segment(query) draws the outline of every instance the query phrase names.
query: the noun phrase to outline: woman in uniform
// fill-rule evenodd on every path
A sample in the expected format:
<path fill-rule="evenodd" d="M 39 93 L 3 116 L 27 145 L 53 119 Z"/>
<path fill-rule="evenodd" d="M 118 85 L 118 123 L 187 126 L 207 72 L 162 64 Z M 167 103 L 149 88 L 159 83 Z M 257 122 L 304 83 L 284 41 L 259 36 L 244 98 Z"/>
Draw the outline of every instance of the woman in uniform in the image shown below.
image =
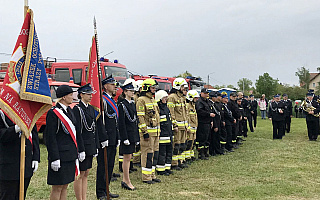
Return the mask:
<path fill-rule="evenodd" d="M 48 171 L 47 184 L 52 186 L 50 197 L 51 200 L 67 200 L 67 190 L 68 184 L 74 181 L 75 175 L 79 175 L 78 152 L 82 152 L 79 154 L 84 160 L 84 148 L 81 136 L 77 133 L 75 128 L 76 120 L 69 105 L 73 102 L 73 91 L 71 87 L 67 85 L 62 85 L 57 88 L 56 95 L 59 98 L 57 104 L 48 111 L 46 119 L 46 127 L 45 132 L 47 140 L 46 142 L 48 153 Z"/>
<path fill-rule="evenodd" d="M 132 99 L 134 95 L 134 87 L 131 82 L 122 87 L 125 98 L 120 102 L 118 107 L 119 109 L 119 125 L 120 139 L 121 141 L 120 146 L 120 150 L 119 154 L 123 154 L 123 161 L 122 165 L 123 173 L 123 180 L 121 183 L 122 188 L 130 190 L 135 190 L 135 188 L 132 184 L 129 176 L 130 162 L 132 154 L 135 150 L 135 144 L 138 144 L 139 140 L 138 124 L 136 108 L 134 102 Z"/>
<path fill-rule="evenodd" d="M 89 104 L 92 98 L 92 94 L 93 92 L 92 88 L 90 84 L 86 84 L 78 89 L 78 98 L 80 99 L 79 104 L 74 107 L 73 111 L 76 121 L 76 131 L 81 135 L 85 151 L 81 154 L 85 154 L 85 159 L 82 161 L 83 155 L 80 154 L 79 160 L 80 162 L 80 174 L 79 178 L 74 181 L 74 187 L 75 193 L 77 200 L 86 200 L 87 186 L 87 180 L 89 172 L 92 167 L 92 161 L 94 156 L 97 156 L 99 145 L 98 131 L 96 129 L 96 124 L 97 124 L 94 107 Z"/>

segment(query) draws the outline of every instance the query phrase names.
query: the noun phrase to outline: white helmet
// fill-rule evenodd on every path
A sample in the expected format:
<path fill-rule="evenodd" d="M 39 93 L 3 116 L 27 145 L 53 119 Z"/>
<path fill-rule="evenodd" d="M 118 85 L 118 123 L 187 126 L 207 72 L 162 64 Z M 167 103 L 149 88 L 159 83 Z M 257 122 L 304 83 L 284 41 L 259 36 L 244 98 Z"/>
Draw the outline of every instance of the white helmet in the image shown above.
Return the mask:
<path fill-rule="evenodd" d="M 179 90 L 180 90 L 181 86 L 187 87 L 188 85 L 187 81 L 183 78 L 179 77 L 180 78 L 176 78 L 173 82 L 173 88 Z"/>
<path fill-rule="evenodd" d="M 163 90 L 160 90 L 156 92 L 155 95 L 155 99 L 157 102 L 161 100 L 162 100 L 163 97 L 168 97 L 168 93 L 167 92 Z"/>
<path fill-rule="evenodd" d="M 198 92 L 195 90 L 189 90 L 186 97 L 189 101 L 193 101 L 194 98 L 199 97 L 200 97 Z"/>
<path fill-rule="evenodd" d="M 136 85 L 136 81 L 134 79 L 130 78 L 129 78 L 125 80 L 123 84 L 123 86 L 128 84 L 131 83 L 132 83 L 132 84 L 134 87 L 135 89 Z"/>
<path fill-rule="evenodd" d="M 135 86 L 135 91 L 137 91 L 137 93 L 142 86 L 142 84 L 143 80 L 137 80 Z"/>

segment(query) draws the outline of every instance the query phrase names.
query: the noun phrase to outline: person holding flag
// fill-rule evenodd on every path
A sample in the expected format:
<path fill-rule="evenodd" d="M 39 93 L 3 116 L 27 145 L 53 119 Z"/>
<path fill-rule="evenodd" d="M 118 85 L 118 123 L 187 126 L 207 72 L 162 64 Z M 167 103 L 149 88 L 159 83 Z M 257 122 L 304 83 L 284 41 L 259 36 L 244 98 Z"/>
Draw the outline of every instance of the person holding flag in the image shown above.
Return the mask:
<path fill-rule="evenodd" d="M 98 155 L 99 141 L 97 128 L 97 122 L 94 108 L 90 104 L 92 97 L 93 90 L 89 83 L 80 87 L 78 90 L 78 99 L 80 99 L 79 103 L 73 108 L 73 112 L 76 120 L 76 130 L 82 138 L 83 144 L 85 151 L 81 154 L 79 159 L 80 161 L 80 174 L 79 178 L 75 180 L 74 184 L 74 188 L 77 200 L 85 200 L 87 191 L 87 181 L 90 169 L 92 168 L 92 163 L 93 157 Z M 85 155 L 85 159 L 82 161 L 84 155 Z M 98 121 L 101 123 L 101 120 Z"/>
<path fill-rule="evenodd" d="M 48 153 L 48 171 L 47 184 L 52 185 L 50 197 L 51 200 L 67 199 L 67 188 L 69 183 L 73 182 L 75 178 L 80 174 L 78 155 L 81 162 L 85 159 L 85 152 L 81 135 L 76 130 L 76 119 L 69 105 L 73 102 L 73 91 L 71 87 L 67 85 L 62 85 L 57 88 L 56 95 L 58 99 L 57 104 L 48 111 L 46 119 L 46 127 L 45 132 L 47 141 L 46 141 Z"/>
<path fill-rule="evenodd" d="M 104 153 L 103 148 L 107 148 L 107 159 L 108 183 L 110 183 L 113 171 L 115 161 L 116 149 L 119 143 L 119 128 L 118 123 L 119 113 L 118 108 L 113 98 L 116 93 L 116 81 L 111 75 L 103 80 L 102 79 L 103 99 L 104 113 L 103 111 L 104 119 L 104 126 L 102 132 L 98 134 L 106 138 L 106 140 L 99 138 L 101 143 L 102 148 L 99 151 L 97 159 L 98 166 L 97 167 L 96 190 L 96 195 L 98 199 L 107 199 L 106 183 L 105 170 L 105 163 L 104 159 L 105 157 Z M 109 194 L 111 198 L 116 198 L 120 195 L 109 193 Z"/>
<path fill-rule="evenodd" d="M 39 41 L 35 27 L 32 10 L 25 6 L 25 19 L 18 38 L 8 66 L 6 75 L 0 93 L 0 106 L 1 110 L 0 129 L 0 199 L 23 199 L 27 190 L 31 176 L 37 170 L 40 156 L 38 137 L 36 130 L 35 123 L 52 105 L 51 94 L 40 49 Z"/>

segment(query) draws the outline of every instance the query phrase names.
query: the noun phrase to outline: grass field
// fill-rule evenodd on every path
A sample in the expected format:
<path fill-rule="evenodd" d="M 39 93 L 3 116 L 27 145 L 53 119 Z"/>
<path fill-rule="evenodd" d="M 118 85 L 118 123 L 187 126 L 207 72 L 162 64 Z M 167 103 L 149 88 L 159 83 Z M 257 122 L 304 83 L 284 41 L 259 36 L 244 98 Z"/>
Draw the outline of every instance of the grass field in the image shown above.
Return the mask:
<path fill-rule="evenodd" d="M 189 168 L 179 172 L 175 172 L 175 175 L 167 177 L 159 177 L 163 180 L 160 184 L 148 185 L 141 183 L 141 169 L 137 172 L 131 173 L 131 179 L 137 191 L 128 191 L 121 189 L 120 184 L 121 180 L 111 183 L 110 189 L 112 193 L 116 193 L 120 195 L 120 199 L 222 199 L 320 199 L 320 175 L 319 142 L 309 142 L 307 136 L 305 119 L 299 119 L 293 118 L 291 127 L 292 131 L 281 140 L 272 140 L 272 128 L 270 120 L 258 120 L 257 130 L 249 135 L 246 142 L 235 152 L 222 156 L 211 157 L 208 161 L 196 161 Z M 32 179 L 30 186 L 27 193 L 27 199 L 48 199 L 51 187 L 46 184 L 47 172 L 47 152 L 45 146 L 41 146 L 41 161 L 39 169 Z M 96 199 L 95 194 L 95 177 L 96 163 L 94 159 L 94 167 L 91 172 L 89 179 L 88 198 L 90 200 Z M 73 188 L 73 184 L 70 184 L 68 190 L 68 199 L 75 199 Z M 118 164 L 115 168 L 115 172 L 118 172 Z"/>

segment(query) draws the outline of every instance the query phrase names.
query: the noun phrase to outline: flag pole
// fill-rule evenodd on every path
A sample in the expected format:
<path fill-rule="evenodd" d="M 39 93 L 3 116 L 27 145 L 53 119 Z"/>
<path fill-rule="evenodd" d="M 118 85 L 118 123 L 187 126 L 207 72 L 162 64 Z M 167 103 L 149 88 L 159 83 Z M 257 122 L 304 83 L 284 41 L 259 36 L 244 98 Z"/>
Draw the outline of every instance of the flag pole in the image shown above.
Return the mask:
<path fill-rule="evenodd" d="M 97 31 L 96 20 L 94 16 L 94 29 L 96 48 L 97 59 L 98 75 L 99 81 L 100 99 L 100 107 L 101 115 L 103 123 L 103 126 L 105 126 L 104 113 L 103 99 L 102 96 L 103 95 L 102 90 L 101 74 L 101 70 L 99 60 L 98 40 L 97 35 Z M 108 169 L 107 151 L 107 147 L 105 147 L 104 150 L 104 156 L 105 170 L 106 186 L 107 200 L 110 200 L 109 190 L 109 186 Z"/>

